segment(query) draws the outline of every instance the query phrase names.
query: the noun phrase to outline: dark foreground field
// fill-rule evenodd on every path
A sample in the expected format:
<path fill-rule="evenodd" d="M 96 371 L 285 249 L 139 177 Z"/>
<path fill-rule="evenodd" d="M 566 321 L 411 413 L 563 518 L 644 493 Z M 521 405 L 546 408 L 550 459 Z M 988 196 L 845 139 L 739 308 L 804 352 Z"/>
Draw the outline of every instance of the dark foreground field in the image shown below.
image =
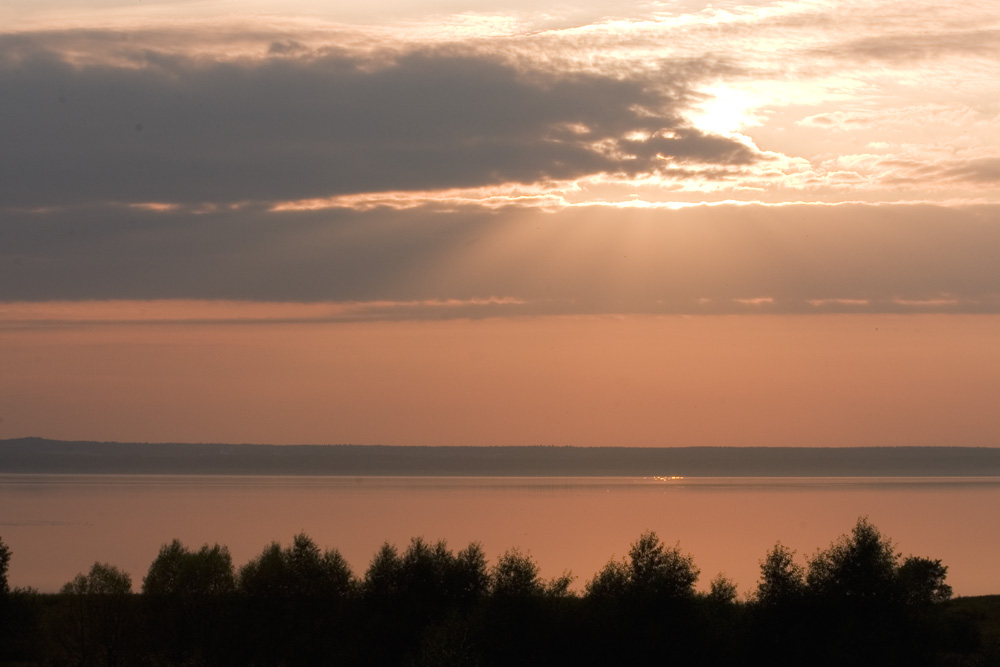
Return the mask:
<path fill-rule="evenodd" d="M 234 665 L 595 665 L 666 664 L 713 665 L 1000 665 L 1000 596 L 961 598 L 943 604 L 931 613 L 911 614 L 847 605 L 822 606 L 805 604 L 789 609 L 769 609 L 748 602 L 717 605 L 703 598 L 670 604 L 629 603 L 599 604 L 584 597 L 509 600 L 485 599 L 470 605 L 453 606 L 407 600 L 354 600 L 333 602 L 291 598 L 253 599 L 227 596 L 211 600 L 189 598 L 153 600 L 138 594 L 119 600 L 91 600 L 84 606 L 67 595 L 15 595 L 6 604 L 2 665 Z"/>
<path fill-rule="evenodd" d="M 698 591 L 699 571 L 692 558 L 648 533 L 641 535 L 621 561 L 611 561 L 576 593 L 569 575 L 543 582 L 532 559 L 516 550 L 507 551 L 491 567 L 476 543 L 458 552 L 415 538 L 403 552 L 384 544 L 362 577 L 355 576 L 337 551 L 322 551 L 304 534 L 288 545 L 272 544 L 239 569 L 234 568 L 227 548 L 214 545 L 192 550 L 176 541 L 164 545 L 135 594 L 130 576 L 111 565 L 96 563 L 53 595 L 6 588 L 6 570 L 16 560 L 0 540 L 0 664 L 68 666 L 323 665 L 447 665 L 451 666 L 692 664 L 697 665 L 1000 665 L 1000 595 L 952 599 L 944 564 L 924 557 L 901 557 L 875 527 L 861 518 L 853 530 L 800 564 L 792 551 L 778 544 L 762 558 L 759 585 L 745 600 L 737 597 L 735 585 L 720 575 Z"/>

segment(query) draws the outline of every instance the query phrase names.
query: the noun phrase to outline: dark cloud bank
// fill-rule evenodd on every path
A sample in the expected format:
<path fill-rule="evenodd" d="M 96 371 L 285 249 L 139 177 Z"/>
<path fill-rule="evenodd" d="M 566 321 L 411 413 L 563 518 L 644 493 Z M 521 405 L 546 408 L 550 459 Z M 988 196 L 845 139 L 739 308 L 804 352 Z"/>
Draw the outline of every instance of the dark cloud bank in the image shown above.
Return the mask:
<path fill-rule="evenodd" d="M 272 202 L 354 193 L 468 187 L 610 173 L 632 175 L 657 170 L 681 180 L 693 169 L 733 170 L 762 158 L 740 142 L 695 131 L 681 117 L 703 72 L 687 63 L 642 76 L 571 74 L 526 69 L 490 55 L 443 50 L 415 51 L 377 61 L 339 52 L 224 61 L 143 50 L 136 39 L 72 65 L 65 34 L 0 35 L 0 301 L 191 298 L 279 301 L 409 301 L 511 297 L 525 303 L 476 306 L 473 314 L 815 312 L 1000 312 L 998 207 L 870 206 L 718 206 L 681 210 L 565 209 L 554 214 L 514 206 L 495 213 L 472 207 L 270 212 Z M 174 211 L 156 212 L 126 207 L 144 201 L 182 204 Z M 114 33 L 87 34 L 90 45 L 119 38 Z M 997 166 L 989 161 L 976 172 L 991 180 Z M 420 308 L 407 308 L 404 317 L 429 316 Z M 209 213 L 192 213 L 205 203 L 219 205 Z M 450 308 L 448 316 L 469 315 L 468 309 Z M 251 202 L 236 210 L 225 210 L 232 202 Z"/>
<path fill-rule="evenodd" d="M 475 314 L 795 312 L 1000 312 L 1000 265 L 995 261 L 1000 242 L 1000 206 L 953 208 L 921 205 L 761 206 L 706 206 L 680 210 L 567 209 L 557 213 L 515 208 L 498 214 L 475 209 L 444 212 L 430 209 L 278 213 L 245 211 L 197 215 L 132 211 L 9 216 L 0 226 L 0 301 L 78 299 L 235 299 L 277 301 L 343 301 L 516 298 L 525 304 L 493 304 L 475 308 Z M 402 317 L 426 316 L 419 308 L 409 308 Z M 450 309 L 449 316 L 469 315 L 468 310 Z"/>
<path fill-rule="evenodd" d="M 283 56 L 222 62 L 131 48 L 117 51 L 104 65 L 97 58 L 76 66 L 58 52 L 58 34 L 0 36 L 0 148 L 0 202 L 10 208 L 113 202 L 222 202 L 291 200 L 361 192 L 446 188 L 570 178 L 599 173 L 643 174 L 662 166 L 666 156 L 672 165 L 699 164 L 744 165 L 757 159 L 752 150 L 731 139 L 706 135 L 685 124 L 680 115 L 694 69 L 669 67 L 646 80 L 594 75 L 523 71 L 492 56 L 440 50 L 411 51 L 384 63 L 336 52 L 321 56 Z"/>

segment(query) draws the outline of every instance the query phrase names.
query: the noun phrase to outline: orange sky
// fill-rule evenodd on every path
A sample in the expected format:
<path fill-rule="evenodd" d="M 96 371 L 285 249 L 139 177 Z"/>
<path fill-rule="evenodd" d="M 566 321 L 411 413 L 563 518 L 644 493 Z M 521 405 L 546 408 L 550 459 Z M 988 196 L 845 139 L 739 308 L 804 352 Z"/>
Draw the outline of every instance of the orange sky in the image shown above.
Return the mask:
<path fill-rule="evenodd" d="M 36 435 L 65 439 L 312 443 L 488 445 L 524 444 L 583 445 L 994 445 L 1000 434 L 994 408 L 1000 400 L 1000 317 L 992 315 L 839 315 L 797 316 L 572 316 L 386 322 L 230 324 L 96 324 L 0 329 L 0 433 L 5 437 Z"/>
<path fill-rule="evenodd" d="M 530 3 L 525 0 L 379 0 L 363 3 L 304 0 L 9 0 L 0 4 L 0 156 L 0 438 L 29 435 L 73 439 L 419 444 L 704 445 L 996 445 L 1000 326 L 1000 4 L 906 0 L 724 1 Z"/>

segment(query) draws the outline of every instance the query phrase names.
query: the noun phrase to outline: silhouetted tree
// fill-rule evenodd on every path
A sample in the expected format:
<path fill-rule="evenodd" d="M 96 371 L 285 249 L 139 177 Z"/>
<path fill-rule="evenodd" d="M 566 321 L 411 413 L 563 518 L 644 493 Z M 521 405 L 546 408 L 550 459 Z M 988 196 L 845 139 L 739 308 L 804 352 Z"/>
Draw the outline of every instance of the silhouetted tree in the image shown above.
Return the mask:
<path fill-rule="evenodd" d="M 624 562 L 611 560 L 585 585 L 585 595 L 596 600 L 608 600 L 620 597 L 628 590 L 630 575 L 630 567 Z"/>
<path fill-rule="evenodd" d="M 967 660 L 979 641 L 974 621 L 963 617 L 978 606 L 942 603 L 952 596 L 941 561 L 912 556 L 902 561 L 890 541 L 863 517 L 851 531 L 812 556 L 807 569 L 795 562 L 794 552 L 779 543 L 760 561 L 761 579 L 749 604 L 738 604 L 736 584 L 721 574 L 712 579 L 707 594 L 693 592 L 699 574 L 691 556 L 664 545 L 654 533 L 643 533 L 621 561 L 611 561 L 587 583 L 585 599 L 572 595 L 570 573 L 543 582 L 533 558 L 515 548 L 503 553 L 490 569 L 479 543 L 454 554 L 443 540 L 433 543 L 415 537 L 402 554 L 388 543 L 381 545 L 359 586 L 339 552 L 322 550 L 302 533 L 287 548 L 273 542 L 241 569 L 235 588 L 231 558 L 226 547 L 204 545 L 195 553 L 176 540 L 162 546 L 142 583 L 143 596 L 132 596 L 129 575 L 101 562 L 69 582 L 58 596 L 32 596 L 19 591 L 0 596 L 0 610 L 15 609 L 14 624 L 0 615 L 0 663 L 115 667 L 119 665 L 387 665 L 640 664 L 661 660 L 666 646 L 673 661 L 697 664 L 737 664 L 765 657 L 771 665 L 867 665 L 916 667 L 935 664 L 987 664 L 987 651 Z M 5 575 L 11 551 L 0 540 L 0 574 Z"/>
<path fill-rule="evenodd" d="M 439 603 L 447 594 L 444 585 L 447 572 L 450 568 L 453 557 L 443 541 L 432 547 L 419 537 L 414 537 L 399 562 L 398 582 L 400 593 L 411 599 L 421 600 L 426 604 Z"/>
<path fill-rule="evenodd" d="M 401 557 L 395 556 L 392 548 L 384 544 L 373 560 L 367 578 L 371 580 L 368 590 L 375 595 L 398 595 L 413 603 L 419 602 L 427 611 L 439 611 L 458 603 L 468 603 L 482 597 L 488 590 L 489 578 L 486 567 L 486 559 L 479 544 L 471 544 L 456 556 L 443 540 L 431 544 L 418 537 L 413 539 Z"/>
<path fill-rule="evenodd" d="M 385 598 L 393 596 L 398 592 L 400 575 L 402 565 L 396 547 L 385 541 L 381 546 L 369 565 L 365 575 L 363 590 L 366 597 L 375 598 Z"/>
<path fill-rule="evenodd" d="M 458 601 L 466 603 L 478 600 L 488 593 L 490 582 L 486 558 L 481 545 L 477 543 L 471 543 L 456 555 L 449 576 L 449 589 L 453 591 Z"/>
<path fill-rule="evenodd" d="M 242 649 L 246 652 L 242 660 L 261 664 L 319 664 L 323 662 L 339 662 L 339 652 L 349 648 L 343 639 L 345 611 L 357 585 L 348 565 L 338 551 L 322 551 L 306 534 L 297 534 L 286 548 L 275 542 L 265 547 L 261 554 L 240 568 L 238 579 L 238 591 L 244 595 L 244 626 L 252 632 Z"/>
<path fill-rule="evenodd" d="M 912 558 L 904 569 L 900 564 L 900 557 L 893 544 L 865 517 L 860 517 L 849 535 L 842 536 L 825 550 L 818 551 L 809 562 L 806 578 L 811 615 L 814 620 L 809 628 L 809 648 L 821 650 L 828 664 L 842 664 L 853 661 L 852 656 L 864 655 L 866 664 L 892 664 L 905 665 L 928 664 L 936 650 L 938 637 L 925 629 L 933 615 L 928 603 L 936 599 L 946 599 L 951 590 L 944 584 L 945 569 L 938 562 Z"/>
<path fill-rule="evenodd" d="M 292 574 L 299 583 L 297 593 L 304 594 L 308 591 L 312 596 L 324 598 L 331 597 L 346 597 L 356 589 L 356 582 L 348 564 L 338 550 L 328 550 L 322 553 L 314 542 L 303 533 L 294 537 L 292 548 L 287 556 L 289 560 Z"/>
<path fill-rule="evenodd" d="M 757 589 L 750 597 L 753 625 L 749 636 L 754 645 L 753 652 L 769 655 L 777 665 L 796 665 L 808 663 L 820 647 L 811 648 L 809 644 L 817 642 L 815 636 L 809 636 L 819 614 L 807 607 L 808 599 L 804 567 L 795 561 L 795 552 L 778 541 L 760 562 L 760 576 Z"/>
<path fill-rule="evenodd" d="M 595 625 L 593 645 L 589 652 L 598 663 L 645 663 L 659 658 L 663 646 L 670 645 L 671 657 L 682 662 L 689 659 L 691 646 L 695 643 L 698 623 L 695 618 L 701 612 L 694 586 L 699 574 L 691 556 L 682 553 L 678 544 L 671 548 L 666 547 L 654 532 L 649 531 L 641 534 L 621 561 L 610 560 L 586 585 L 586 602 Z"/>
<path fill-rule="evenodd" d="M 120 597 L 127 596 L 131 593 L 131 578 L 126 572 L 112 565 L 100 563 L 95 563 L 87 575 L 79 574 L 61 589 L 62 594 Z"/>
<path fill-rule="evenodd" d="M 631 546 L 626 559 L 622 561 L 609 561 L 584 588 L 589 598 L 608 600 L 624 596 L 649 599 L 671 600 L 692 599 L 696 596 L 694 586 L 700 573 L 690 554 L 682 554 L 678 544 L 668 549 L 654 532 L 650 531 L 642 534 Z"/>
<path fill-rule="evenodd" d="M 8 652 L 13 639 L 11 635 L 14 623 L 19 619 L 12 618 L 12 606 L 9 599 L 9 588 L 7 576 L 11 555 L 11 549 L 0 539 L 0 664 L 4 663 L 10 656 Z"/>
<path fill-rule="evenodd" d="M 562 575 L 555 577 L 544 584 L 544 591 L 546 596 L 557 598 L 573 596 L 573 594 L 570 588 L 575 578 L 570 571 L 565 571 Z"/>
<path fill-rule="evenodd" d="M 442 608 L 455 603 L 468 603 L 481 598 L 488 592 L 490 583 L 485 556 L 480 545 L 473 543 L 455 555 L 443 540 L 432 544 L 419 537 L 413 538 L 401 556 L 394 545 L 383 543 L 368 566 L 362 588 L 366 599 L 403 599 L 420 602 L 424 607 Z"/>
<path fill-rule="evenodd" d="M 898 577 L 904 600 L 907 604 L 921 606 L 947 601 L 952 596 L 952 588 L 944 582 L 948 568 L 942 564 L 940 560 L 934 560 L 909 556 L 898 569 Z"/>
<path fill-rule="evenodd" d="M 131 578 L 127 573 L 109 564 L 95 563 L 87 575 L 79 574 L 61 589 L 61 594 L 70 599 L 68 626 L 63 636 L 76 663 L 80 665 L 104 664 L 109 667 L 125 663 L 124 657 L 125 637 L 130 618 L 129 600 L 131 592 Z"/>
<path fill-rule="evenodd" d="M 163 545 L 143 580 L 142 593 L 150 595 L 221 595 L 231 593 L 235 590 L 235 579 L 231 557 L 227 548 L 217 544 L 210 547 L 204 544 L 197 553 L 186 548 L 179 540 L 175 539 L 168 545 Z"/>
<path fill-rule="evenodd" d="M 867 517 L 861 517 L 853 529 L 850 536 L 844 535 L 827 549 L 816 553 L 809 562 L 807 582 L 811 593 L 853 599 L 869 599 L 888 600 L 892 598 L 896 588 L 896 573 L 899 555 L 895 552 L 893 543 L 881 534 L 877 528 L 868 521 Z"/>
<path fill-rule="evenodd" d="M 241 591 L 255 597 L 290 598 L 340 598 L 348 596 L 355 589 L 356 583 L 348 565 L 339 552 L 335 550 L 321 553 L 317 545 L 304 533 L 294 536 L 292 545 L 284 549 L 276 542 L 269 544 L 258 557 L 250 561 L 240 569 L 238 585 Z"/>
<path fill-rule="evenodd" d="M 406 656 L 405 662 L 413 662 L 417 653 L 421 655 L 418 662 L 427 663 L 432 656 L 448 650 L 442 643 L 444 636 L 460 636 L 466 631 L 463 615 L 455 615 L 460 606 L 466 612 L 471 603 L 482 598 L 487 589 L 488 579 L 484 555 L 478 545 L 470 545 L 456 556 L 443 540 L 433 543 L 415 536 L 401 556 L 393 544 L 383 543 L 368 566 L 363 586 L 364 604 L 369 613 L 367 632 L 375 648 L 368 656 L 372 663 L 396 664 Z M 428 640 L 428 633 L 435 634 L 435 641 Z"/>
<path fill-rule="evenodd" d="M 552 637 L 566 637 L 570 630 L 561 624 L 563 611 L 571 607 L 573 601 L 567 593 L 572 577 L 566 574 L 547 583 L 539 577 L 539 568 L 531 556 L 513 547 L 502 554 L 490 570 L 490 596 L 485 617 L 482 643 L 486 664 L 501 665 L 542 664 L 559 664 L 558 658 L 563 658 L 564 650 L 555 650 L 562 642 L 552 642 Z"/>
<path fill-rule="evenodd" d="M 736 602 L 738 594 L 737 585 L 730 579 L 720 573 L 710 582 L 710 589 L 707 598 L 714 603 L 719 604 L 732 604 Z"/>
<path fill-rule="evenodd" d="M 502 554 L 490 572 L 491 591 L 494 596 L 508 598 L 525 598 L 541 596 L 544 592 L 544 585 L 538 575 L 539 570 L 537 565 L 529 555 L 521 553 L 516 547 Z"/>
<path fill-rule="evenodd" d="M 9 592 L 8 575 L 8 570 L 11 557 L 11 550 L 0 538 L 0 595 L 4 595 Z"/>
<path fill-rule="evenodd" d="M 700 572 L 695 566 L 691 555 L 682 554 L 678 544 L 669 549 L 663 544 L 655 533 L 650 531 L 643 534 L 632 546 L 628 554 L 629 580 L 629 588 L 632 593 L 641 597 L 676 600 L 693 598 L 695 594 L 694 586 Z"/>
<path fill-rule="evenodd" d="M 188 549 L 176 539 L 162 546 L 157 557 L 150 566 L 142 586 L 144 608 L 147 613 L 149 644 L 174 662 L 196 662 L 225 653 L 223 631 L 228 628 L 231 595 L 236 589 L 232 560 L 227 547 L 203 545 L 196 553 Z"/>
<path fill-rule="evenodd" d="M 760 563 L 761 574 L 754 601 L 765 606 L 771 606 L 791 603 L 801 599 L 806 590 L 805 577 L 805 568 L 794 561 L 795 552 L 778 542 Z"/>

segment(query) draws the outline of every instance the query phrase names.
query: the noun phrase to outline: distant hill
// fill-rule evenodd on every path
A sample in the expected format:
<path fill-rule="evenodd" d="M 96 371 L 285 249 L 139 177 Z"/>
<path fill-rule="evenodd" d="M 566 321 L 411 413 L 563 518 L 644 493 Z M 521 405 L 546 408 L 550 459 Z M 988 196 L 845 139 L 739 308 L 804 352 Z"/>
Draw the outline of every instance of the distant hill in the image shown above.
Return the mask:
<path fill-rule="evenodd" d="M 705 447 L 647 448 L 624 447 L 421 447 L 336 445 L 168 444 L 58 441 L 38 438 L 0 439 L 0 473 L 313 475 L 442 476 L 812 476 L 824 477 L 889 476 L 1000 476 L 1000 449 L 972 447 L 865 447 L 859 448 Z"/>

